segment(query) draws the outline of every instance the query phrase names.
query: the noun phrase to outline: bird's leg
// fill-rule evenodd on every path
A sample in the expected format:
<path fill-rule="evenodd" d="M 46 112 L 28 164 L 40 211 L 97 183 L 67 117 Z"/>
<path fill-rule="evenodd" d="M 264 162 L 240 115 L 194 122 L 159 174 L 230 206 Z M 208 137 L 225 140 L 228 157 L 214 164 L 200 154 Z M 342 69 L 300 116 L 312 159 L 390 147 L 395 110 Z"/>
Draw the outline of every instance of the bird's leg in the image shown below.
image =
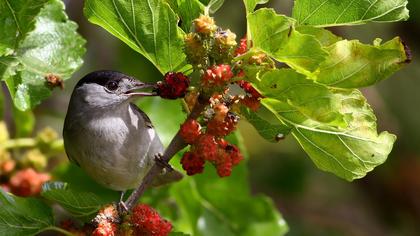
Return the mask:
<path fill-rule="evenodd" d="M 169 171 L 169 172 L 174 170 L 172 166 L 167 162 L 162 159 L 163 155 L 162 153 L 156 153 L 154 161 L 155 159 L 156 164 L 162 168 L 168 169 L 166 170 Z"/>
<path fill-rule="evenodd" d="M 120 215 L 124 214 L 124 213 L 128 212 L 128 209 L 124 201 L 123 201 L 124 199 L 125 191 L 121 191 L 120 199 L 118 205 L 118 211 Z"/>

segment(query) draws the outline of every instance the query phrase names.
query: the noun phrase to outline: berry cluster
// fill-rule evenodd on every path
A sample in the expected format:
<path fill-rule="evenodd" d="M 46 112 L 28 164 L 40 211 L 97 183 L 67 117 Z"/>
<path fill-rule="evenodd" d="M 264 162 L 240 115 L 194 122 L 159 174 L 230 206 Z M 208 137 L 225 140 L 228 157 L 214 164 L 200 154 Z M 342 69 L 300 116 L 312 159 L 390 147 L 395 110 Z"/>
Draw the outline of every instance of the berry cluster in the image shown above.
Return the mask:
<path fill-rule="evenodd" d="M 185 102 L 190 110 L 194 107 L 199 97 L 208 99 L 208 103 L 202 115 L 196 119 L 188 119 L 181 125 L 180 134 L 186 143 L 190 144 L 190 149 L 182 156 L 181 163 L 188 176 L 203 172 L 206 161 L 212 164 L 216 167 L 218 175 L 222 177 L 230 175 L 233 167 L 239 163 L 243 158 L 238 148 L 226 141 L 225 137 L 235 130 L 239 119 L 238 112 L 239 106 L 243 105 L 255 111 L 259 108 L 262 96 L 247 80 L 247 74 L 252 73 L 246 70 L 249 66 L 272 68 L 273 64 L 265 54 L 258 52 L 249 52 L 247 38 L 240 39 L 239 46 L 235 40 L 237 36 L 229 30 L 223 30 L 216 25 L 214 19 L 208 16 L 202 15 L 193 21 L 193 32 L 187 34 L 184 40 L 185 44 L 184 50 L 188 61 L 193 67 L 193 78 L 200 80 L 195 83 L 196 87 L 191 87 L 187 93 L 189 82 L 188 78 L 181 73 L 171 72 L 165 75 L 165 80 L 158 84 L 158 93 L 164 98 L 172 98 L 185 97 Z M 235 87 L 243 92 L 233 92 Z"/>
<path fill-rule="evenodd" d="M 119 216 L 115 205 L 107 205 L 99 211 L 93 222 L 96 226 L 91 235 L 96 236 L 134 235 L 143 236 L 168 236 L 172 229 L 171 223 L 161 217 L 156 210 L 145 204 L 138 204 L 133 209 L 130 215 L 124 216 L 123 222 L 119 222 Z"/>

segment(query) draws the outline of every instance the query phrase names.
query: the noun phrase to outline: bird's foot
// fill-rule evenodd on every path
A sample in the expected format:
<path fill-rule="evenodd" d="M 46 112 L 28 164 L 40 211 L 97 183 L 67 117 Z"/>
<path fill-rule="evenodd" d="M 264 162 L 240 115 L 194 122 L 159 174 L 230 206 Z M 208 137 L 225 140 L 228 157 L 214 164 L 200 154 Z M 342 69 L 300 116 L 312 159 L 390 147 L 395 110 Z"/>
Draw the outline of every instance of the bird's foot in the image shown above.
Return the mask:
<path fill-rule="evenodd" d="M 168 169 L 166 170 L 169 171 L 169 172 L 174 170 L 172 166 L 169 163 L 162 159 L 163 158 L 163 154 L 161 153 L 159 153 L 155 155 L 155 160 L 156 164 L 162 168 Z"/>
<path fill-rule="evenodd" d="M 128 213 L 129 212 L 128 208 L 125 203 L 124 201 L 119 201 L 117 205 L 117 209 L 120 216 L 122 216 Z"/>

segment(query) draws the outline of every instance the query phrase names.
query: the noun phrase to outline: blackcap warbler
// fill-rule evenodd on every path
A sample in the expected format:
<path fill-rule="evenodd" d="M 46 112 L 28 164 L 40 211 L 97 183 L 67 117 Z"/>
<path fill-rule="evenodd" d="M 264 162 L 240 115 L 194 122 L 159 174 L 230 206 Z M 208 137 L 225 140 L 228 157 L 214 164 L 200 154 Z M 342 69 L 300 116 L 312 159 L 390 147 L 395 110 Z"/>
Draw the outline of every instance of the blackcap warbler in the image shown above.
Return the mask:
<path fill-rule="evenodd" d="M 151 92 L 139 91 L 137 90 L 155 87 L 154 85 L 141 82 L 120 72 L 112 71 L 97 71 L 87 75 L 78 82 L 73 91 L 66 116 L 63 131 L 64 144 L 66 152 L 70 160 L 78 165 L 91 177 L 97 182 L 113 190 L 123 191 L 137 187 L 147 172 L 154 163 L 156 154 L 164 152 L 163 145 L 147 115 L 131 102 L 136 98 L 157 95 Z M 162 182 L 168 182 L 179 179 L 180 175 L 168 171 L 157 179 Z"/>

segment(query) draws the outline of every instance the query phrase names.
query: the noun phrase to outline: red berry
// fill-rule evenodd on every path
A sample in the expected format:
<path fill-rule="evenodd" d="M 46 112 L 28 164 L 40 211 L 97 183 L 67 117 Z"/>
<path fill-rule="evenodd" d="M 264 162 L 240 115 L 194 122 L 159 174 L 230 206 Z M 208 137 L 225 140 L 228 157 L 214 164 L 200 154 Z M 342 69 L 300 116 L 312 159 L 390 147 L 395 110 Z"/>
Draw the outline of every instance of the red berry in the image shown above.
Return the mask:
<path fill-rule="evenodd" d="M 239 56 L 246 53 L 248 51 L 247 42 L 247 36 L 244 36 L 240 41 L 240 43 L 236 49 L 234 54 L 235 56 Z"/>
<path fill-rule="evenodd" d="M 213 118 L 213 119 L 208 122 L 207 127 L 207 133 L 216 136 L 225 136 L 229 134 L 234 131 L 239 118 L 235 115 L 232 113 L 228 113 L 223 121 L 221 122 Z"/>
<path fill-rule="evenodd" d="M 262 96 L 252 85 L 250 82 L 244 80 L 240 80 L 239 82 L 238 80 L 238 85 L 248 94 L 253 97 L 257 98 L 261 98 Z"/>
<path fill-rule="evenodd" d="M 180 130 L 180 134 L 186 143 L 191 144 L 195 142 L 201 133 L 200 130 L 201 130 L 201 126 L 200 125 L 196 120 L 192 119 L 188 119 L 181 125 Z"/>
<path fill-rule="evenodd" d="M 229 155 L 233 166 L 238 165 L 243 159 L 243 157 L 238 148 L 238 147 L 232 144 L 227 144 L 225 148 L 226 153 L 230 154 Z"/>
<path fill-rule="evenodd" d="M 117 231 L 117 225 L 114 223 L 106 221 L 99 223 L 96 229 L 93 231 L 92 236 L 115 236 Z"/>
<path fill-rule="evenodd" d="M 240 102 L 244 105 L 250 108 L 251 110 L 256 111 L 260 106 L 260 100 L 263 96 L 254 88 L 250 82 L 243 80 L 241 80 L 237 82 L 238 84 L 247 94 Z"/>
<path fill-rule="evenodd" d="M 218 147 L 214 135 L 206 134 L 202 134 L 194 144 L 195 152 L 196 154 L 201 155 L 204 160 L 210 161 L 214 161 L 217 159 Z"/>
<path fill-rule="evenodd" d="M 232 169 L 232 163 L 230 157 L 228 153 L 225 152 L 220 155 L 219 154 L 219 159 L 216 165 L 217 172 L 220 177 L 226 177 L 231 175 Z"/>
<path fill-rule="evenodd" d="M 157 84 L 157 88 L 155 90 L 158 94 L 160 97 L 168 99 L 175 99 L 184 97 L 186 95 L 188 87 L 190 82 L 189 78 L 182 73 L 180 72 L 167 72 L 164 77 L 164 81 L 160 82 Z"/>
<path fill-rule="evenodd" d="M 187 175 L 192 175 L 203 172 L 204 168 L 205 161 L 198 155 L 192 152 L 185 152 L 181 160 L 181 163 L 183 168 L 187 173 Z"/>
<path fill-rule="evenodd" d="M 28 169 L 21 170 L 15 173 L 11 178 L 9 182 L 10 188 L 12 193 L 19 196 L 31 196 L 39 194 L 41 190 L 42 184 L 47 181 L 51 178 L 49 174 L 36 172 L 33 168 L 26 168 Z"/>
<path fill-rule="evenodd" d="M 225 84 L 234 76 L 232 71 L 231 70 L 230 65 L 224 64 L 219 64 L 221 65 L 213 66 L 211 67 L 206 70 L 202 78 L 202 84 L 207 87 L 215 85 L 216 86 L 224 85 Z"/>
<path fill-rule="evenodd" d="M 162 218 L 154 209 L 149 206 L 145 204 L 137 204 L 133 209 L 131 216 L 131 222 L 134 226 L 135 235 L 165 236 L 169 235 L 169 234 L 172 229 L 171 223 Z"/>

